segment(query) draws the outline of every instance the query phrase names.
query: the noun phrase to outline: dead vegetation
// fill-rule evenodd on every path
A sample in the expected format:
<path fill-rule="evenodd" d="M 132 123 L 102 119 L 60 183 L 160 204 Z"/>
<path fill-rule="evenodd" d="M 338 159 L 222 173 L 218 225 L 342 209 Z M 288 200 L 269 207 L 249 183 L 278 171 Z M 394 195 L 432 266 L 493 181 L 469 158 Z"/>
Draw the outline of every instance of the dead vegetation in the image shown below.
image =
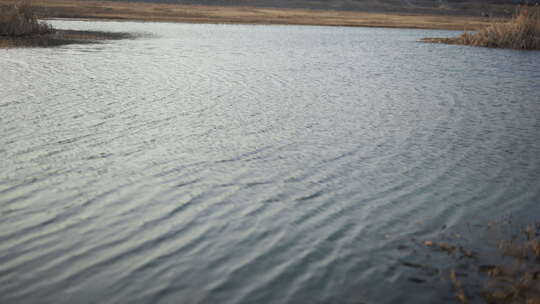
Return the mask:
<path fill-rule="evenodd" d="M 39 21 L 30 2 L 26 0 L 16 2 L 0 10 L 0 36 L 15 37 L 20 37 L 50 34 L 54 32 L 53 27 L 45 22 Z"/>
<path fill-rule="evenodd" d="M 23 47 L 44 47 L 57 46 L 69 44 L 75 44 L 94 43 L 98 41 L 134 38 L 133 34 L 125 33 L 116 33 L 92 31 L 56 30 L 50 24 L 39 20 L 34 4 L 27 0 L 22 0 L 6 6 L 0 6 L 0 48 Z"/>
<path fill-rule="evenodd" d="M 540 304 L 540 222 L 515 230 L 508 229 L 512 224 L 511 220 L 506 220 L 488 224 L 488 233 L 496 239 L 487 241 L 487 245 L 484 250 L 474 251 L 467 249 L 462 245 L 431 241 L 416 242 L 419 250 L 442 254 L 450 258 L 452 262 L 445 268 L 431 266 L 408 262 L 402 262 L 402 265 L 424 273 L 439 274 L 449 282 L 453 289 L 456 300 L 461 303 L 514 304 Z M 464 238 L 455 238 L 457 244 Z"/>
<path fill-rule="evenodd" d="M 428 42 L 488 47 L 507 48 L 525 50 L 540 50 L 540 6 L 521 6 L 510 22 L 494 22 L 487 27 L 476 32 L 466 32 L 458 37 L 452 38 L 428 38 L 422 40 Z"/>

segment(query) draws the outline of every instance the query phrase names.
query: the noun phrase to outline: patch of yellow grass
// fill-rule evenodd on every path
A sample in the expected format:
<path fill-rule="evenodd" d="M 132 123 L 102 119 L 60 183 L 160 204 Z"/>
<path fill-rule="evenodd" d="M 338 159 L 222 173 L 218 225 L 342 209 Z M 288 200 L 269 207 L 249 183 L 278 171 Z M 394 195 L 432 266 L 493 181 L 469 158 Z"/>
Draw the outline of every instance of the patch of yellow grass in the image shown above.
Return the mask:
<path fill-rule="evenodd" d="M 530 50 L 540 50 L 540 7 L 536 6 L 532 7 L 524 6 L 519 8 L 516 16 L 510 22 L 496 22 L 485 28 L 473 33 L 466 32 L 458 37 L 452 38 L 429 38 L 423 40 L 427 42 L 434 42 L 465 45 L 488 47 L 493 47 L 517 49 Z"/>

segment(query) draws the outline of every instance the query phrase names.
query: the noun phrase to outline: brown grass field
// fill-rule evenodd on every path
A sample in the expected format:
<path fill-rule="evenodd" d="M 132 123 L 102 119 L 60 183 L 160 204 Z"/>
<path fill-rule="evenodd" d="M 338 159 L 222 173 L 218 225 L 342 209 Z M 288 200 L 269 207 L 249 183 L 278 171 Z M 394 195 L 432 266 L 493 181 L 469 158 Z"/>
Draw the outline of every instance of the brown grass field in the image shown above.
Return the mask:
<path fill-rule="evenodd" d="M 32 3 L 37 14 L 41 18 L 68 18 L 130 20 L 168 22 L 203 23 L 272 24 L 318 25 L 333 26 L 352 26 L 431 29 L 476 30 L 486 27 L 490 23 L 490 18 L 480 17 L 448 15 L 441 14 L 437 15 L 388 12 L 375 12 L 332 10 L 248 7 L 244 6 L 210 6 L 131 2 L 93 1 L 67 0 L 33 0 Z M 0 7 L 4 7 L 13 3 L 15 0 L 0 0 Z"/>

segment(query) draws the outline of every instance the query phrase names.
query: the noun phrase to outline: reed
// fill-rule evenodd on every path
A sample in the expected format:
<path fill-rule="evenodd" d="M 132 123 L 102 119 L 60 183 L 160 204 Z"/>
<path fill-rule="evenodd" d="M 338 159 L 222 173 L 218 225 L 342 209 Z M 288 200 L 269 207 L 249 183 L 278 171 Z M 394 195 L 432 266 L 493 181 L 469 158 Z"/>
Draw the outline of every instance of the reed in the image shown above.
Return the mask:
<path fill-rule="evenodd" d="M 39 21 L 29 0 L 23 0 L 6 7 L 3 7 L 0 11 L 0 36 L 15 37 L 21 37 L 37 35 L 43 35 L 53 33 L 54 31 L 53 27 L 49 24 L 43 21 Z"/>
<path fill-rule="evenodd" d="M 423 39 L 423 41 L 430 42 L 488 47 L 507 48 L 526 50 L 540 50 L 540 6 L 522 6 L 517 9 L 515 16 L 508 22 L 494 22 L 487 27 L 476 32 L 466 32 L 458 37 L 450 38 L 429 38 Z"/>

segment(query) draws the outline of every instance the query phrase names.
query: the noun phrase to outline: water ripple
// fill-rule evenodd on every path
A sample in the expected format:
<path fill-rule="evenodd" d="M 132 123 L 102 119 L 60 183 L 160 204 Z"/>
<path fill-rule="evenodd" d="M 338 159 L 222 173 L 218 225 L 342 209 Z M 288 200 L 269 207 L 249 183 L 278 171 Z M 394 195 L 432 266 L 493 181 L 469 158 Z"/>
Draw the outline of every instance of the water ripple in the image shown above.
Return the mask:
<path fill-rule="evenodd" d="M 414 290 L 396 266 L 401 256 L 393 251 L 397 241 L 411 235 L 428 237 L 434 231 L 490 219 L 505 213 L 527 216 L 539 208 L 540 103 L 537 97 L 540 66 L 537 52 L 519 52 L 414 43 L 420 38 L 439 34 L 430 31 L 325 27 L 210 25 L 116 22 L 54 21 L 56 27 L 153 33 L 133 40 L 122 40 L 96 45 L 76 45 L 46 49 L 0 50 L 0 210 L 0 303 L 124 303 L 356 303 L 360 301 L 372 303 L 433 303 L 435 295 Z"/>

